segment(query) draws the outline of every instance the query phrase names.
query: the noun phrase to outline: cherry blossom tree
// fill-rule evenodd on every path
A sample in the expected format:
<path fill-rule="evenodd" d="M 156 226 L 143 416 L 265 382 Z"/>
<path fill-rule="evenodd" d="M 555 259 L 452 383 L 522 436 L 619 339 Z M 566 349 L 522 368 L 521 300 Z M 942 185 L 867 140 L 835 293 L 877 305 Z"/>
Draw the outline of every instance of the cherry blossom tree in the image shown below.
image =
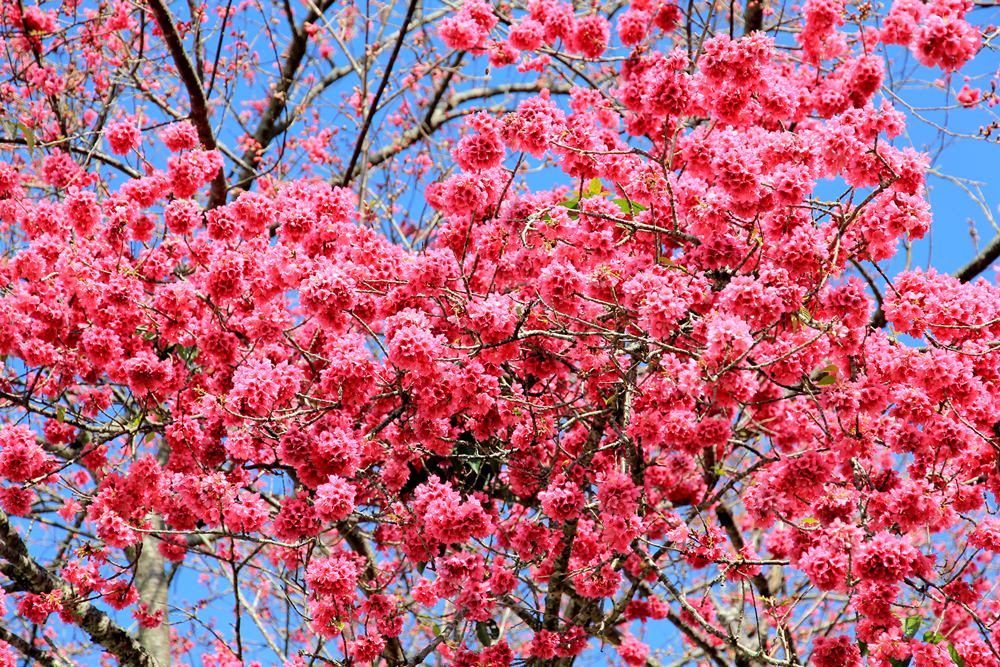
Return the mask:
<path fill-rule="evenodd" d="M 907 129 L 931 120 L 905 84 L 924 76 L 945 98 L 940 136 L 971 142 L 954 118 L 968 118 L 991 141 L 995 78 L 965 79 L 994 50 L 990 8 L 964 0 L 752 2 L 502 2 L 218 2 L 0 0 L 0 224 L 3 252 L 0 262 L 0 665 L 418 665 L 567 667 L 577 661 L 645 666 L 1000 667 L 1000 596 L 994 586 L 1000 549 L 1000 286 L 980 276 L 1000 254 L 1000 240 L 987 243 L 955 276 L 892 261 L 932 228 L 925 177 L 934 164 L 908 141 Z"/>

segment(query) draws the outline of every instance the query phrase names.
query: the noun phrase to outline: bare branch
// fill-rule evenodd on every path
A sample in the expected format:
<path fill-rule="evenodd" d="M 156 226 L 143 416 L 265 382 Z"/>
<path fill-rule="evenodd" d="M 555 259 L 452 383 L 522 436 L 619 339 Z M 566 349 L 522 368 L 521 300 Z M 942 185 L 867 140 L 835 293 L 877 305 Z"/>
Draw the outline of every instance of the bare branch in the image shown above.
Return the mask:
<path fill-rule="evenodd" d="M 190 118 L 197 130 L 200 141 L 207 150 L 216 150 L 217 144 L 210 123 L 206 97 L 203 88 L 203 84 L 186 52 L 169 9 L 161 0 L 150 0 L 149 5 L 169 51 L 188 94 L 191 110 Z M 214 208 L 225 203 L 228 189 L 224 172 L 221 167 L 211 184 L 208 208 Z"/>
<path fill-rule="evenodd" d="M 28 592 L 41 595 L 60 590 L 67 616 L 73 619 L 92 639 L 118 658 L 120 664 L 126 667 L 162 667 L 153 659 L 136 639 L 104 613 L 88 602 L 78 598 L 69 584 L 47 570 L 30 556 L 26 546 L 10 522 L 6 513 L 0 509 L 0 557 L 4 562 L 0 564 L 0 571 Z"/>
<path fill-rule="evenodd" d="M 382 79 L 366 115 L 365 120 L 359 132 L 351 158 L 345 171 L 341 185 L 346 187 L 352 179 L 355 166 L 359 158 L 374 116 L 378 109 L 379 103 L 391 77 L 395 63 L 417 6 L 420 0 L 410 0 L 408 7 L 393 50 L 385 67 Z"/>

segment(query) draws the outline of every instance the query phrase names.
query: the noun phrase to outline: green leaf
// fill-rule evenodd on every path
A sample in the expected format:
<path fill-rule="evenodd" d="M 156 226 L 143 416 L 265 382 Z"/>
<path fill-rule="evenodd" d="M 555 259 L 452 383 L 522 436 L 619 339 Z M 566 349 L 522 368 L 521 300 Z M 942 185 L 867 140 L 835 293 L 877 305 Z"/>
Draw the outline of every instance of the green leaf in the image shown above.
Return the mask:
<path fill-rule="evenodd" d="M 141 413 L 136 415 L 130 420 L 126 426 L 127 431 L 133 433 L 137 433 L 141 426 L 142 426 L 144 415 Z"/>
<path fill-rule="evenodd" d="M 57 415 L 56 413 L 57 422 L 64 423 L 65 419 L 65 407 L 61 405 L 57 407 Z"/>
<path fill-rule="evenodd" d="M 959 667 L 965 667 L 965 663 L 964 659 L 957 651 L 954 644 L 949 644 L 948 648 L 952 661 Z"/>
<path fill-rule="evenodd" d="M 591 197 L 598 196 L 603 193 L 603 186 L 599 178 L 593 178 L 588 185 L 587 191 L 587 195 Z"/>
<path fill-rule="evenodd" d="M 563 201 L 560 205 L 571 210 L 578 210 L 579 206 L 579 198 L 574 197 L 567 200 Z"/>
<path fill-rule="evenodd" d="M 811 517 L 806 517 L 801 520 L 801 525 L 816 525 L 820 523 L 818 519 Z"/>
<path fill-rule="evenodd" d="M 834 364 L 830 364 L 817 372 L 812 379 L 813 383 L 818 386 L 828 386 L 832 385 L 836 382 L 839 371 L 838 367 Z"/>
<path fill-rule="evenodd" d="M 911 656 L 904 659 L 890 658 L 889 659 L 890 664 L 894 667 L 908 667 L 912 660 L 912 656 Z"/>
<path fill-rule="evenodd" d="M 646 207 L 624 198 L 619 198 L 612 200 L 621 210 L 624 214 L 631 215 L 646 210 Z"/>
<path fill-rule="evenodd" d="M 868 643 L 861 640 L 858 640 L 859 651 L 863 657 L 868 655 Z"/>
<path fill-rule="evenodd" d="M 488 647 L 494 644 L 499 637 L 499 628 L 493 619 L 489 619 L 485 621 L 476 622 L 476 633 L 479 640 L 482 645 Z"/>
<path fill-rule="evenodd" d="M 925 632 L 923 636 L 923 641 L 930 644 L 934 645 L 938 644 L 944 640 L 944 636 L 940 633 L 936 631 L 930 631 Z"/>
<path fill-rule="evenodd" d="M 911 639 L 916 636 L 917 633 L 923 622 L 922 616 L 910 616 L 904 619 L 903 624 L 904 637 L 907 639 Z"/>
<path fill-rule="evenodd" d="M 474 473 L 479 474 L 482 466 L 482 458 L 473 458 L 467 460 L 467 463 Z"/>
<path fill-rule="evenodd" d="M 16 128 L 20 130 L 24 136 L 25 141 L 29 152 L 33 154 L 36 146 L 36 138 L 33 129 L 19 121 L 15 123 Z"/>
<path fill-rule="evenodd" d="M 422 561 L 416 563 L 416 566 L 418 573 L 422 575 L 426 568 L 428 562 Z"/>

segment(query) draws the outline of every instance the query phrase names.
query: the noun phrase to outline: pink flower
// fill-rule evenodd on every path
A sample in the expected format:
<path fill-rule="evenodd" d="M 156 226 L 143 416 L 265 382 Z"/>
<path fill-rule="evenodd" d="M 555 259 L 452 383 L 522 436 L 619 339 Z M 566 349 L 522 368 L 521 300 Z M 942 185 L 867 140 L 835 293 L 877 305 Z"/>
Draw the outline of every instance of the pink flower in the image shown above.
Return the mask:
<path fill-rule="evenodd" d="M 504 146 L 498 131 L 492 128 L 483 132 L 464 135 L 459 141 L 452 154 L 459 166 L 466 171 L 477 171 L 494 168 L 500 165 L 504 155 Z"/>
<path fill-rule="evenodd" d="M 20 658 L 18 653 L 7 643 L 1 640 L 0 641 L 0 667 L 16 667 Z"/>
<path fill-rule="evenodd" d="M 303 499 L 290 496 L 283 501 L 281 508 L 273 522 L 274 534 L 280 540 L 291 542 L 318 534 L 321 530 L 321 526 L 312 506 Z"/>
<path fill-rule="evenodd" d="M 826 591 L 833 590 L 843 590 L 847 584 L 847 578 L 848 558 L 845 552 L 827 545 L 818 545 L 806 551 L 798 561 L 798 566 L 806 573 L 810 580 L 818 589 Z"/>
<path fill-rule="evenodd" d="M 55 13 L 50 11 L 48 13 L 37 6 L 30 5 L 25 7 L 21 18 L 25 32 L 35 36 L 42 34 L 48 34 L 56 31 L 58 26 L 57 18 Z"/>
<path fill-rule="evenodd" d="M 223 509 L 223 515 L 226 526 L 230 531 L 241 533 L 253 533 L 259 530 L 270 517 L 269 506 L 259 494 L 241 491 L 236 498 L 226 502 Z"/>
<path fill-rule="evenodd" d="M 908 45 L 912 40 L 919 26 L 927 12 L 927 6 L 919 0 L 895 0 L 883 22 L 881 39 L 888 44 Z"/>
<path fill-rule="evenodd" d="M 376 635 L 366 634 L 354 640 L 351 644 L 350 652 L 357 664 L 363 665 L 370 664 L 381 655 L 386 643 L 384 638 Z"/>
<path fill-rule="evenodd" d="M 74 189 L 66 197 L 64 203 L 74 231 L 81 236 L 88 236 L 100 221 L 101 215 L 101 209 L 97 202 L 97 197 L 94 191 Z"/>
<path fill-rule="evenodd" d="M 316 595 L 342 602 L 352 601 L 356 595 L 357 580 L 360 574 L 360 568 L 355 557 L 345 553 L 336 553 L 328 557 L 313 558 L 306 569 L 305 578 L 310 590 Z"/>
<path fill-rule="evenodd" d="M 492 519 L 484 510 L 478 499 L 474 498 L 463 500 L 449 483 L 443 483 L 435 477 L 418 487 L 414 493 L 413 508 L 416 515 L 421 518 L 426 537 L 446 545 L 463 543 L 475 537 L 484 537 L 490 533 L 493 525 Z"/>
<path fill-rule="evenodd" d="M 823 636 L 815 638 L 813 645 L 812 659 L 817 667 L 861 667 L 861 655 L 856 641 L 844 635 L 831 637 Z"/>
<path fill-rule="evenodd" d="M 453 49 L 474 51 L 484 48 L 490 31 L 496 25 L 497 19 L 493 13 L 492 7 L 483 0 L 466 0 L 455 15 L 444 18 L 439 24 L 438 31 L 446 46 Z"/>
<path fill-rule="evenodd" d="M 104 587 L 103 598 L 105 602 L 115 609 L 121 610 L 139 600 L 139 594 L 135 587 L 127 580 L 123 579 L 118 579 L 109 583 Z"/>
<path fill-rule="evenodd" d="M 682 16 L 679 6 L 674 2 L 665 2 L 655 14 L 654 21 L 659 28 L 665 32 L 672 32 L 679 22 Z"/>
<path fill-rule="evenodd" d="M 980 522 L 975 528 L 969 537 L 969 544 L 975 547 L 985 549 L 995 553 L 1000 553 L 1000 520 L 989 517 Z"/>
<path fill-rule="evenodd" d="M 317 487 L 314 503 L 317 515 L 325 521 L 332 522 L 342 521 L 348 517 L 355 508 L 355 488 L 349 481 L 336 475 L 331 475 L 326 482 Z"/>
<path fill-rule="evenodd" d="M 947 72 L 952 72 L 959 69 L 975 56 L 981 44 L 981 35 L 979 29 L 963 20 L 962 16 L 950 15 L 941 15 L 933 13 L 923 21 L 914 39 L 913 49 L 919 61 L 927 67 L 939 67 Z"/>
<path fill-rule="evenodd" d="M 160 131 L 159 136 L 169 151 L 174 152 L 178 152 L 195 148 L 200 145 L 197 131 L 193 124 L 187 121 L 181 121 L 170 124 Z"/>
<path fill-rule="evenodd" d="M 549 147 L 550 140 L 559 134 L 565 124 L 565 115 L 550 99 L 546 90 L 541 95 L 523 100 L 519 103 L 515 112 L 505 117 L 501 130 L 502 136 L 508 147 L 514 151 L 526 151 L 537 157 L 541 157 Z"/>
<path fill-rule="evenodd" d="M 884 531 L 878 533 L 868 542 L 862 545 L 855 557 L 857 574 L 865 580 L 878 583 L 894 584 L 914 572 L 924 570 L 925 562 L 919 551 L 903 538 L 895 537 Z"/>
<path fill-rule="evenodd" d="M 522 51 L 533 51 L 542 45 L 545 35 L 545 28 L 543 24 L 530 18 L 526 18 L 512 26 L 509 33 L 509 40 L 511 45 L 515 48 Z"/>
<path fill-rule="evenodd" d="M 617 651 L 626 665 L 633 667 L 641 667 L 645 665 L 649 651 L 649 647 L 630 634 L 626 634 L 622 641 L 616 648 Z"/>
<path fill-rule="evenodd" d="M 981 90 L 977 88 L 970 88 L 966 83 L 956 96 L 957 101 L 963 106 L 967 108 L 972 108 L 981 100 Z"/>
<path fill-rule="evenodd" d="M 314 452 L 312 458 L 314 465 L 321 468 L 328 474 L 349 478 L 354 476 L 360 463 L 363 446 L 362 442 L 357 434 L 348 428 L 337 427 L 329 429 L 324 429 L 315 436 L 313 443 Z"/>
<path fill-rule="evenodd" d="M 238 253 L 225 251 L 216 257 L 206 277 L 206 286 L 209 294 L 215 301 L 224 301 L 235 297 L 239 294 L 242 287 L 245 264 L 244 256 Z"/>
<path fill-rule="evenodd" d="M 316 265 L 300 286 L 300 299 L 306 312 L 317 315 L 324 324 L 337 330 L 343 328 L 358 300 L 357 292 L 358 287 L 354 279 L 343 269 L 329 262 L 324 262 Z"/>
<path fill-rule="evenodd" d="M 423 314 L 412 311 L 405 311 L 390 318 L 386 323 L 387 345 L 390 361 L 400 369 L 421 372 L 426 372 L 433 369 L 436 359 L 447 357 L 443 340 L 430 331 L 429 322 Z"/>
<path fill-rule="evenodd" d="M 17 486 L 15 487 L 9 487 L 0 489 L 0 505 L 9 515 L 16 516 L 27 516 L 31 513 L 32 505 L 37 499 L 37 495 L 33 489 Z"/>
<path fill-rule="evenodd" d="M 238 410 L 242 410 L 251 415 L 258 416 L 264 415 L 274 409 L 278 408 L 278 398 L 280 390 L 277 380 L 274 364 L 267 358 L 249 360 L 236 369 L 232 379 L 233 387 L 230 393 L 230 398 L 234 400 Z"/>
<path fill-rule="evenodd" d="M 737 316 L 720 314 L 708 322 L 706 328 L 706 346 L 704 358 L 707 363 L 713 363 L 721 365 L 734 361 L 748 351 L 753 343 L 750 329 L 746 322 Z"/>
<path fill-rule="evenodd" d="M 148 612 L 148 607 L 145 603 L 141 603 L 137 608 L 133 610 L 132 614 L 141 628 L 149 629 L 159 627 L 162 623 L 166 610 L 160 609 L 153 613 Z"/>
<path fill-rule="evenodd" d="M 179 198 L 190 198 L 203 186 L 213 180 L 223 167 L 222 155 L 217 151 L 190 150 L 180 155 L 171 156 L 168 160 L 168 176 L 175 196 Z"/>
<path fill-rule="evenodd" d="M 328 639 L 340 636 L 345 625 L 344 619 L 349 617 L 350 613 L 349 607 L 340 601 L 323 598 L 311 598 L 309 602 L 309 610 L 312 617 L 310 626 L 316 633 Z"/>
<path fill-rule="evenodd" d="M 173 370 L 169 360 L 161 360 L 149 351 L 141 351 L 123 363 L 122 368 L 132 389 L 138 394 L 155 393 L 163 390 L 173 379 Z"/>
<path fill-rule="evenodd" d="M 631 8 L 622 14 L 618 21 L 618 32 L 622 43 L 628 46 L 634 46 L 644 39 L 648 30 L 650 22 L 650 16 L 647 11 Z"/>
<path fill-rule="evenodd" d="M 108 123 L 104 130 L 106 138 L 110 146 L 113 153 L 120 155 L 124 155 L 138 147 L 140 143 L 141 137 L 140 129 L 136 124 L 134 120 L 122 120 Z"/>
<path fill-rule="evenodd" d="M 567 40 L 567 45 L 570 50 L 591 59 L 599 58 L 607 48 L 610 35 L 610 26 L 608 21 L 605 17 L 598 14 L 591 14 L 576 20 L 572 31 Z"/>
<path fill-rule="evenodd" d="M 202 220 L 202 214 L 201 209 L 195 201 L 188 199 L 175 199 L 168 203 L 164 210 L 164 217 L 167 228 L 172 232 L 179 235 L 187 234 L 200 225 Z"/>
<path fill-rule="evenodd" d="M 13 482 L 23 482 L 43 476 L 48 472 L 51 466 L 51 462 L 48 456 L 38 442 L 38 437 L 31 429 L 24 425 L 11 425 L 7 424 L 0 428 L 0 475 Z"/>
<path fill-rule="evenodd" d="M 57 590 L 44 594 L 27 593 L 19 602 L 17 612 L 20 616 L 34 624 L 44 624 L 51 613 L 58 611 L 62 608 L 62 591 Z"/>
<path fill-rule="evenodd" d="M 538 494 L 542 509 L 546 515 L 557 521 L 567 521 L 578 517 L 585 502 L 585 498 L 577 485 L 566 479 L 554 479 L 547 488 Z"/>
<path fill-rule="evenodd" d="M 583 275 L 571 265 L 563 262 L 554 262 L 541 271 L 538 280 L 538 293 L 553 310 L 568 314 L 575 314 L 577 306 L 577 297 L 584 288 L 586 281 Z"/>
<path fill-rule="evenodd" d="M 837 28 L 845 24 L 845 9 L 844 0 L 806 0 L 803 6 L 804 24 L 802 31 L 798 34 L 798 39 L 806 54 L 812 62 L 817 63 L 822 60 L 835 57 L 840 54 L 845 47 L 843 36 L 836 33 Z"/>
<path fill-rule="evenodd" d="M 637 511 L 640 491 L 633 483 L 631 477 L 618 470 L 604 473 L 600 473 L 597 477 L 597 497 L 600 504 L 602 513 L 618 517 L 626 517 L 633 514 Z"/>

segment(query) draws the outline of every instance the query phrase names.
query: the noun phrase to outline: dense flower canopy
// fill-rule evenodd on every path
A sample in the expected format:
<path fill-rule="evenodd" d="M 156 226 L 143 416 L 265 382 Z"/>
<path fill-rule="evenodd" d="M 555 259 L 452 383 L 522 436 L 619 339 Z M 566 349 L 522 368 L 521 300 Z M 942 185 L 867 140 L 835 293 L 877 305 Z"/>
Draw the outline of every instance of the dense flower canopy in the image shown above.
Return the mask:
<path fill-rule="evenodd" d="M 100 74 L 132 66 L 140 21 L 156 21 L 149 38 L 175 57 L 173 70 L 153 59 L 144 94 L 175 97 L 189 82 L 174 48 L 190 29 L 157 3 L 2 7 L 8 59 L 3 99 L 20 99 L 19 146 L 0 165 L 0 219 L 8 250 L 0 268 L 0 353 L 5 356 L 0 434 L 0 611 L 21 621 L 0 632 L 0 663 L 81 661 L 105 651 L 124 665 L 185 661 L 193 646 L 205 664 L 343 662 L 347 664 L 560 665 L 609 645 L 625 665 L 1000 666 L 996 573 L 1000 432 L 1000 288 L 927 270 L 905 270 L 879 295 L 866 271 L 930 229 L 925 157 L 900 141 L 908 118 L 882 95 L 888 45 L 902 45 L 923 65 L 951 74 L 973 59 L 992 33 L 973 22 L 971 2 L 896 0 L 876 22 L 864 8 L 838 0 L 808 0 L 796 11 L 794 38 L 751 29 L 742 37 L 719 31 L 691 42 L 692 10 L 666 1 L 636 0 L 605 13 L 547 0 L 514 7 L 467 0 L 435 17 L 427 47 L 524 74 L 599 60 L 572 85 L 525 86 L 508 109 L 475 108 L 462 115 L 447 168 L 410 156 L 404 166 L 430 178 L 420 194 L 433 212 L 403 235 L 353 185 L 379 155 L 345 159 L 317 129 L 289 148 L 346 168 L 344 179 L 264 177 L 248 162 L 273 160 L 259 135 L 239 139 L 248 152 L 238 161 L 204 120 L 205 100 L 188 90 L 190 111 L 150 128 L 139 114 L 114 113 L 100 128 L 93 166 L 67 147 L 72 117 L 69 104 L 108 95 L 121 84 Z M 166 601 L 165 571 L 222 587 L 232 604 L 209 636 Z M 77 12 L 87 17 L 79 43 L 56 35 Z M 548 186 L 530 186 L 523 174 L 530 165 L 546 165 Z M 312 14 L 319 49 L 336 36 Z M 404 123 L 392 155 L 417 142 Z M 359 128 L 372 122 L 363 98 L 357 97 Z M 154 638 L 172 622 L 165 655 Z"/>

